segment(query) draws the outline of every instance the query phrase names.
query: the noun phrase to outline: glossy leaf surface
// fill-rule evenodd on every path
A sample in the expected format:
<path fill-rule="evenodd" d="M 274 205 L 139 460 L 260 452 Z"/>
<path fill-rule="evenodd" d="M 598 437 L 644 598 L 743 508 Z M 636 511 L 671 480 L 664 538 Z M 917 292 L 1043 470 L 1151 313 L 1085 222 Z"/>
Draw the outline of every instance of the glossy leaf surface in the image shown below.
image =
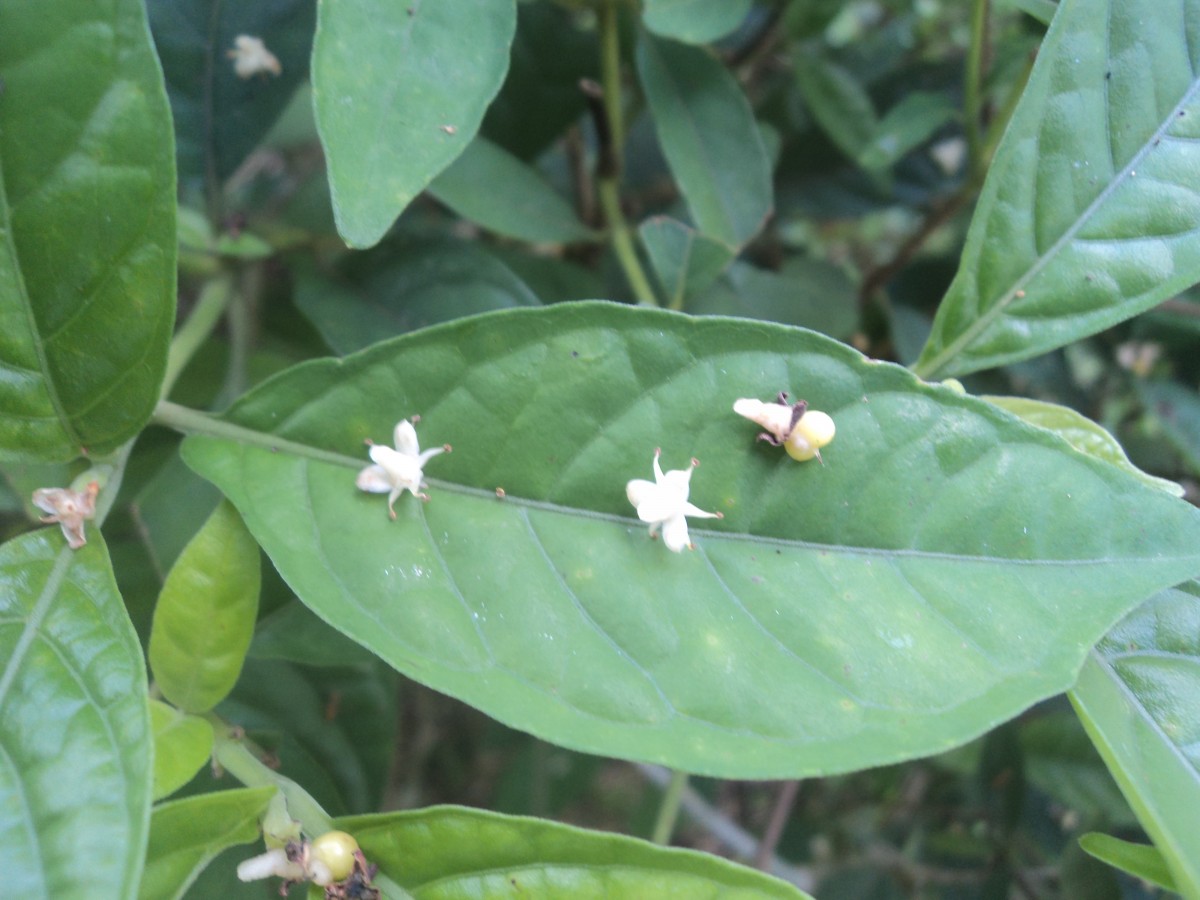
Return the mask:
<path fill-rule="evenodd" d="M 387 875 L 420 900 L 437 900 L 468 896 L 482 900 L 519 895 L 542 897 L 676 897 L 748 900 L 755 898 L 800 898 L 809 896 L 777 879 L 708 854 L 660 847 L 622 835 L 590 831 L 535 818 L 515 817 L 458 807 L 432 807 L 418 811 L 340 819 L 336 826 L 353 834 L 366 854 Z"/>
<path fill-rule="evenodd" d="M 259 549 L 233 506 L 222 502 L 184 550 L 168 574 L 156 607 L 149 645 L 149 659 L 156 683 L 164 696 L 184 712 L 200 713 L 209 711 L 228 694 L 236 682 L 252 637 L 257 611 L 261 581 Z"/>
<path fill-rule="evenodd" d="M 316 0 L 259 0 L 249 3 L 214 0 L 146 0 L 149 19 L 164 70 L 176 130 L 180 179 L 212 179 L 208 189 L 215 192 L 262 140 L 287 105 L 297 87 L 307 80 L 316 14 Z M 279 62 L 280 74 L 265 72 L 246 78 L 237 76 L 231 56 L 238 35 L 256 36 Z"/>
<path fill-rule="evenodd" d="M 222 791 L 195 796 L 158 805 L 153 811 L 145 866 L 138 894 L 139 900 L 176 900 L 185 896 L 188 888 L 208 863 L 227 847 L 255 842 L 260 833 L 259 821 L 276 791 L 273 787 Z M 261 852 L 260 847 L 247 849 L 247 858 Z"/>
<path fill-rule="evenodd" d="M 15 897 L 131 897 L 135 891 L 146 839 L 151 791 L 151 738 L 142 652 L 117 590 L 102 538 L 94 533 L 79 551 L 70 551 L 57 529 L 45 528 L 0 545 L 0 750 L 0 865 L 6 894 Z"/>
<path fill-rule="evenodd" d="M 1200 807 L 1200 585 L 1190 582 L 1175 589 L 1164 591 L 1134 611 L 1107 635 L 1089 657 L 1070 696 L 1084 724 L 1128 800 L 1174 877 L 1176 889 L 1185 896 L 1200 896 L 1200 832 L 1196 828 L 1196 812 Z"/>
<path fill-rule="evenodd" d="M 735 30 L 746 17 L 752 6 L 752 0 L 647 0 L 643 8 L 643 20 L 647 28 L 661 36 L 691 43 L 708 43 L 724 36 Z"/>
<path fill-rule="evenodd" d="M 501 235 L 531 242 L 563 243 L 594 240 L 596 235 L 580 221 L 568 202 L 544 180 L 537 171 L 499 146 L 478 136 L 455 161 L 430 184 L 429 193 L 457 213 Z"/>
<path fill-rule="evenodd" d="M 184 459 L 231 497 L 289 585 L 318 615 L 410 676 L 471 703 L 509 724 L 570 747 L 743 777 L 840 771 L 931 752 L 963 740 L 1070 684 L 1087 648 L 1142 597 L 1200 568 L 1200 513 L 984 403 L 914 378 L 810 332 L 735 320 L 707 319 L 594 303 L 497 313 L 431 329 L 339 361 L 319 361 L 294 368 L 243 399 L 229 415 L 245 431 L 187 439 Z M 669 470 L 700 458 L 691 502 L 726 515 L 710 532 L 693 523 L 698 552 L 675 555 L 649 538 L 624 496 L 627 479 L 648 477 L 655 446 Z M 427 465 L 433 499 L 426 505 L 404 496 L 390 522 L 385 497 L 355 491 L 354 472 L 367 463 L 363 440 L 388 441 L 397 419 L 418 413 L 422 446 L 455 445 Z M 786 388 L 833 416 L 839 432 L 821 464 L 798 464 L 755 439 L 758 427 L 730 412 L 736 397 L 770 397 Z"/>
<path fill-rule="evenodd" d="M 1200 149 L 1200 1 L 1191 0 L 1063 0 L 1041 48 L 1030 81 L 995 156 L 972 222 L 958 273 L 940 309 L 916 370 L 927 377 L 962 374 L 1030 357 L 1095 332 L 1146 309 L 1200 280 L 1200 193 L 1194 189 Z"/>
<path fill-rule="evenodd" d="M 0 459 L 35 461 L 68 460 L 83 452 L 106 453 L 137 433 L 151 413 L 163 374 L 175 305 L 175 175 L 169 111 L 140 1 L 120 0 L 102 5 L 85 0 L 68 0 L 50 5 L 31 2 L 6 3 L 0 41 L 0 235 Z"/>
<path fill-rule="evenodd" d="M 168 796 L 188 782 L 210 759 L 213 747 L 213 726 L 205 719 L 184 713 L 158 700 L 150 700 L 150 716 L 154 740 L 154 763 L 153 796 L 155 800 Z"/>
<path fill-rule="evenodd" d="M 698 229 L 732 247 L 739 247 L 759 231 L 772 208 L 771 172 L 768 156 L 748 102 L 733 76 L 706 50 L 643 34 L 637 44 L 637 67 L 662 148 Z"/>
<path fill-rule="evenodd" d="M 377 243 L 400 213 L 473 140 L 485 110 L 503 82 L 516 23 L 515 0 L 441 0 L 435 3 L 405 4 L 382 0 L 321 0 L 313 56 L 313 92 L 319 130 L 326 157 L 338 231 L 352 247 L 366 247 Z"/>

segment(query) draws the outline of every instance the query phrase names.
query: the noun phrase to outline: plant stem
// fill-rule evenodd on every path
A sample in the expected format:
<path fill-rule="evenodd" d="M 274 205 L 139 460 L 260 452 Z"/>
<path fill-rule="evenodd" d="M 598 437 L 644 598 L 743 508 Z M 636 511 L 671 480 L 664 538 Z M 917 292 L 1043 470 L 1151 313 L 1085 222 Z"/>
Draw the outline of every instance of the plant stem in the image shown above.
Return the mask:
<path fill-rule="evenodd" d="M 598 180 L 597 187 L 600 204 L 607 222 L 613 249 L 639 304 L 649 306 L 659 306 L 657 298 L 639 259 L 631 236 L 631 232 L 621 208 L 616 177 L 603 177 Z"/>
<path fill-rule="evenodd" d="M 674 770 L 671 774 L 671 778 L 663 795 L 651 839 L 654 844 L 665 845 L 669 844 L 677 821 L 684 789 L 687 784 L 688 776 L 684 771 Z"/>
<path fill-rule="evenodd" d="M 616 0 L 602 0 L 598 13 L 601 47 L 601 74 L 602 98 L 609 123 L 613 160 L 619 172 L 622 166 L 625 133 L 620 72 L 619 16 Z"/>
<path fill-rule="evenodd" d="M 228 275 L 219 275 L 205 284 L 194 307 L 187 319 L 175 334 L 170 346 L 165 374 L 160 396 L 164 398 L 168 397 L 176 381 L 199 348 L 211 334 L 227 308 L 233 295 L 232 280 Z"/>
<path fill-rule="evenodd" d="M 202 434 L 232 440 L 240 444 L 264 448 L 274 452 L 287 452 L 294 455 L 353 468 L 361 468 L 363 464 L 361 460 L 280 438 L 271 434 L 247 428 L 162 399 L 156 407 L 151 422 L 187 434 Z"/>
<path fill-rule="evenodd" d="M 964 91 L 965 125 L 969 161 L 968 176 L 970 180 L 981 178 L 986 164 L 982 127 L 983 109 L 982 82 L 985 57 L 989 0 L 973 0 L 970 30 L 970 42 L 967 53 Z"/>

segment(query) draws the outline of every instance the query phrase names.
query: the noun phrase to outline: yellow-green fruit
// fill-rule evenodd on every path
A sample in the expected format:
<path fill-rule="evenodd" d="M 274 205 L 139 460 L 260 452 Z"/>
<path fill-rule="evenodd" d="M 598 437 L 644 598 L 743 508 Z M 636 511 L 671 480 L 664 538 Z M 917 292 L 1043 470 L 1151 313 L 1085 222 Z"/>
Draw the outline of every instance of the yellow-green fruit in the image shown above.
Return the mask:
<path fill-rule="evenodd" d="M 326 866 L 333 881 L 343 881 L 354 871 L 354 854 L 359 848 L 355 839 L 346 832 L 336 830 L 327 832 L 313 840 L 310 849 L 310 859 Z"/>
<path fill-rule="evenodd" d="M 809 460 L 819 455 L 819 450 L 830 443 L 834 438 L 836 430 L 833 420 L 828 414 L 817 410 L 808 410 L 801 418 L 785 442 L 785 450 L 794 459 L 801 461 Z"/>

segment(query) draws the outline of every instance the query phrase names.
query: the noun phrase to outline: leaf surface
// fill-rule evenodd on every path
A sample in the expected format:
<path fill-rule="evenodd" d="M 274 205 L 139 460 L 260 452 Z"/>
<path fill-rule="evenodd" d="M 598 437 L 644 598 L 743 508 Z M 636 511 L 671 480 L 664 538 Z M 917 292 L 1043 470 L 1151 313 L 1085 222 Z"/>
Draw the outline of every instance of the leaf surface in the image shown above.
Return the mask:
<path fill-rule="evenodd" d="M 516 23 L 515 0 L 439 0 L 435 2 L 398 3 L 386 0 L 321 0 L 313 56 L 313 93 L 320 136 L 326 155 L 338 233 L 353 247 L 368 247 L 378 242 L 398 215 L 474 138 L 485 111 L 503 82 Z"/>
<path fill-rule="evenodd" d="M 735 30 L 746 17 L 752 6 L 752 0 L 647 0 L 643 9 L 643 21 L 649 30 L 661 36 L 686 42 L 701 44 L 716 40 Z"/>
<path fill-rule="evenodd" d="M 225 491 L 296 594 L 322 618 L 409 675 L 518 727 L 568 747 L 736 777 L 789 776 L 854 769 L 924 754 L 961 742 L 1070 684 L 1088 648 L 1141 598 L 1200 569 L 1200 512 L 978 400 L 935 386 L 811 332 L 738 320 L 699 319 L 599 302 L 490 314 L 429 329 L 347 358 L 300 365 L 244 398 L 230 413 L 225 436 L 192 436 L 183 444 L 186 462 Z M 666 469 L 682 469 L 693 455 L 704 463 L 692 481 L 691 503 L 726 515 L 722 522 L 692 522 L 697 552 L 675 555 L 650 539 L 625 498 L 626 480 L 649 477 L 656 446 Z M 418 413 L 422 446 L 452 443 L 455 451 L 429 460 L 430 503 L 403 497 L 391 522 L 384 497 L 354 490 L 355 470 L 367 464 L 363 440 L 388 441 L 397 420 Z M 833 416 L 839 433 L 820 463 L 798 464 L 754 438 L 760 428 L 730 412 L 738 397 L 770 399 L 785 388 Z"/>
<path fill-rule="evenodd" d="M 1173 877 L 1160 852 L 1154 846 L 1131 843 L 1103 833 L 1089 833 L 1080 837 L 1080 846 L 1090 855 L 1138 878 L 1169 891 L 1176 891 Z"/>
<path fill-rule="evenodd" d="M 772 209 L 771 164 L 748 102 L 733 76 L 706 50 L 644 34 L 639 38 L 636 54 L 638 70 L 662 148 L 698 229 L 735 249 L 757 234 Z"/>
<path fill-rule="evenodd" d="M 138 894 L 139 900 L 176 900 L 183 897 L 195 879 L 211 860 L 227 847 L 254 842 L 260 835 L 259 821 L 276 791 L 274 787 L 222 791 L 184 798 L 159 805 L 153 811 L 145 866 Z M 256 850 L 247 854 L 247 858 L 256 854 Z"/>
<path fill-rule="evenodd" d="M 140 0 L 116 0 L 103 6 L 84 0 L 66 0 L 50 5 L 29 2 L 6 4 L 0 47 L 0 273 L 0 459 L 44 462 L 69 460 L 83 451 L 103 455 L 137 433 L 152 413 L 165 365 L 175 306 L 175 177 L 170 115 Z"/>
<path fill-rule="evenodd" d="M 1131 613 L 1100 642 L 1083 667 L 1077 684 L 1069 695 L 1086 729 L 1172 874 L 1176 889 L 1185 896 L 1200 896 L 1200 832 L 1196 827 L 1196 812 L 1200 807 L 1200 584 L 1192 582 L 1162 592 Z"/>
<path fill-rule="evenodd" d="M 252 637 L 257 613 L 261 581 L 259 549 L 236 511 L 229 503 L 221 503 L 184 550 L 168 574 L 156 606 L 149 644 L 149 659 L 157 685 L 167 699 L 185 712 L 200 713 L 209 711 L 228 694 L 236 682 Z"/>
<path fill-rule="evenodd" d="M 582 223 L 567 201 L 546 182 L 537 171 L 499 146 L 481 137 L 477 137 L 461 155 L 429 185 L 429 193 L 457 213 L 501 235 L 531 242 L 564 243 L 595 240 L 596 234 Z"/>
<path fill-rule="evenodd" d="M 154 738 L 154 765 L 153 796 L 155 800 L 168 796 L 190 781 L 212 756 L 213 744 L 213 729 L 208 720 L 184 713 L 159 700 L 150 700 L 150 715 Z"/>
<path fill-rule="evenodd" d="M 142 652 L 117 590 L 102 537 L 94 532 L 81 550 L 71 552 L 57 529 L 41 529 L 0 545 L 0 752 L 0 863 L 6 894 L 15 897 L 131 897 L 135 892 L 147 831 L 151 790 L 151 737 Z"/>
<path fill-rule="evenodd" d="M 938 311 L 933 331 L 915 370 L 926 377 L 958 375 L 1031 357 L 1108 327 L 1150 307 L 1200 280 L 1200 193 L 1194 186 L 1200 159 L 1200 0 L 1063 0 L 1048 33 L 1025 91 L 993 161 L 968 234 L 958 273 Z"/>
<path fill-rule="evenodd" d="M 659 216 L 643 222 L 638 229 L 639 237 L 653 265 L 656 274 L 666 293 L 671 308 L 681 308 L 685 296 L 707 288 L 720 274 L 732 260 L 734 254 L 727 246 L 669 217 Z"/>
<path fill-rule="evenodd" d="M 335 824 L 355 836 L 368 858 L 380 865 L 383 872 L 422 900 L 470 896 L 482 900 L 520 895 L 547 897 L 677 897 L 746 900 L 753 898 L 804 898 L 808 895 L 782 881 L 703 852 L 659 847 L 624 835 L 595 832 L 534 818 L 516 817 L 458 807 L 431 807 L 424 810 L 341 819 Z"/>

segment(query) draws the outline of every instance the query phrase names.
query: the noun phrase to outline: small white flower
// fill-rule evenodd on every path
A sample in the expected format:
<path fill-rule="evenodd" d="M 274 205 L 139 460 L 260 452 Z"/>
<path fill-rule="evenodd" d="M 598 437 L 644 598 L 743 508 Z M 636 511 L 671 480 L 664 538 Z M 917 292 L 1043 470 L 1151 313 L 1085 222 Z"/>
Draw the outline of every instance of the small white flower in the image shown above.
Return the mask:
<path fill-rule="evenodd" d="M 43 488 L 35 490 L 32 495 L 32 503 L 48 515 L 42 516 L 40 521 L 47 524 L 58 522 L 71 550 L 78 549 L 86 544 L 84 529 L 84 521 L 93 518 L 95 513 L 95 503 L 99 488 L 98 481 L 91 481 L 82 492 L 66 488 Z"/>
<path fill-rule="evenodd" d="M 732 407 L 735 412 L 759 424 L 767 430 L 758 435 L 758 439 L 766 441 L 774 446 L 782 445 L 790 456 L 800 462 L 816 457 L 821 463 L 820 449 L 832 441 L 836 433 L 834 422 L 828 414 L 817 410 L 809 410 L 806 400 L 789 403 L 787 392 L 781 392 L 775 403 L 765 403 L 753 398 L 739 398 Z"/>
<path fill-rule="evenodd" d="M 234 70 L 238 77 L 247 79 L 262 73 L 269 73 L 278 77 L 282 72 L 281 64 L 275 55 L 267 49 L 261 38 L 243 34 L 235 37 L 234 42 L 235 47 L 227 52 L 227 56 L 234 61 Z"/>
<path fill-rule="evenodd" d="M 369 455 L 374 464 L 363 469 L 357 477 L 356 485 L 361 490 L 373 493 L 389 493 L 388 505 L 390 517 L 396 519 L 393 503 L 407 490 L 424 501 L 429 497 L 421 492 L 424 465 L 434 456 L 452 450 L 449 444 L 421 452 L 413 422 L 419 421 L 419 417 L 414 416 L 412 422 L 404 419 L 396 425 L 394 433 L 394 449 L 374 443 L 368 439 Z"/>
<path fill-rule="evenodd" d="M 629 481 L 626 488 L 627 498 L 637 510 L 639 519 L 650 524 L 650 534 L 655 537 L 661 525 L 665 545 L 674 552 L 680 552 L 686 547 L 691 547 L 687 527 L 686 517 L 723 518 L 723 514 L 705 512 L 688 502 L 691 474 L 699 462 L 693 458 L 689 467 L 683 470 L 673 470 L 664 474 L 659 463 L 660 449 L 656 449 L 653 460 L 655 482 L 636 478 Z"/>
<path fill-rule="evenodd" d="M 262 854 L 243 861 L 236 867 L 239 880 L 246 882 L 264 879 L 271 877 L 279 877 L 288 882 L 300 882 L 308 879 L 308 874 L 302 862 L 291 860 L 283 847 L 269 850 Z"/>

